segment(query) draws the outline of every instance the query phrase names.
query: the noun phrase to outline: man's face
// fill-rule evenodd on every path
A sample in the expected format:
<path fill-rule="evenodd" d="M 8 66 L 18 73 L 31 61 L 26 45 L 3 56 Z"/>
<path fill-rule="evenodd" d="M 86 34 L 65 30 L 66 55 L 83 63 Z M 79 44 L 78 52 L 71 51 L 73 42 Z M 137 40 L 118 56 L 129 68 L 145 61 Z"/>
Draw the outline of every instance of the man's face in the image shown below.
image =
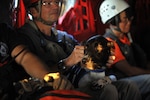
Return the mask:
<path fill-rule="evenodd" d="M 128 18 L 125 11 L 121 13 L 120 14 L 120 20 L 121 20 L 119 24 L 119 26 L 122 32 L 124 33 L 128 33 L 130 31 L 131 23 L 131 22 L 133 18 L 134 17 Z"/>
<path fill-rule="evenodd" d="M 41 15 L 38 15 L 42 17 L 41 18 L 48 22 L 52 22 L 53 23 L 57 21 L 59 17 L 61 8 L 61 0 L 42 0 L 41 11 Z"/>

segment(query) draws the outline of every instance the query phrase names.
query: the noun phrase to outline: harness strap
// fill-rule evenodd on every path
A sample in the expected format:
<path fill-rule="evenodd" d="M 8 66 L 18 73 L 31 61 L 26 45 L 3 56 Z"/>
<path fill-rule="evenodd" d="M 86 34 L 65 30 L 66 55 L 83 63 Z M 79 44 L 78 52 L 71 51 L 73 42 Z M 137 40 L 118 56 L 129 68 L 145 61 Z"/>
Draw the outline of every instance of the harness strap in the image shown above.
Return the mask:
<path fill-rule="evenodd" d="M 24 48 L 16 55 L 7 63 L 5 67 L 10 65 L 15 59 L 15 58 L 21 54 L 27 47 Z"/>

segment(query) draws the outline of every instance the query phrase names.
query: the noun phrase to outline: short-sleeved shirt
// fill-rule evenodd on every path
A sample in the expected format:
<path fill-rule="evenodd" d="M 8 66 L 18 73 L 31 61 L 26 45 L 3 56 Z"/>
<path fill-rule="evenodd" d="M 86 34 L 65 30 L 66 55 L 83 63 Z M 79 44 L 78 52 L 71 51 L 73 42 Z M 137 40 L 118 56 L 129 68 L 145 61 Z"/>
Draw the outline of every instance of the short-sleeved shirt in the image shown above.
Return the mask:
<path fill-rule="evenodd" d="M 0 68 L 7 60 L 6 59 L 12 58 L 10 56 L 12 51 L 16 46 L 20 44 L 19 39 L 18 41 L 19 36 L 18 38 L 17 35 L 13 29 L 7 25 L 3 23 L 1 24 L 0 25 L 0 62 L 1 60 L 0 64 Z"/>
<path fill-rule="evenodd" d="M 18 32 L 23 34 L 27 36 L 26 41 L 30 41 L 31 43 L 29 45 L 30 50 L 40 58 L 50 67 L 52 71 L 56 69 L 56 67 L 54 67 L 60 60 L 65 58 L 70 55 L 74 48 L 74 46 L 78 44 L 77 40 L 75 40 L 73 36 L 68 34 L 67 32 L 58 30 L 52 30 L 51 36 L 47 36 L 38 29 L 37 29 L 34 27 L 35 23 L 34 24 L 31 20 L 30 22 L 25 24 L 25 25 L 18 29 Z"/>
<path fill-rule="evenodd" d="M 8 25 L 3 23 L 0 23 L 0 78 L 4 78 L 5 76 L 10 79 L 14 80 L 18 80 L 17 81 L 21 78 L 21 74 L 24 75 L 22 74 L 26 73 L 23 68 L 19 65 L 13 60 L 12 61 L 11 53 L 15 47 L 21 44 L 24 44 L 25 46 L 26 42 L 23 42 L 23 39 L 21 39 L 18 33 L 16 33 L 14 29 Z M 11 61 L 13 62 L 9 64 L 10 61 Z"/>

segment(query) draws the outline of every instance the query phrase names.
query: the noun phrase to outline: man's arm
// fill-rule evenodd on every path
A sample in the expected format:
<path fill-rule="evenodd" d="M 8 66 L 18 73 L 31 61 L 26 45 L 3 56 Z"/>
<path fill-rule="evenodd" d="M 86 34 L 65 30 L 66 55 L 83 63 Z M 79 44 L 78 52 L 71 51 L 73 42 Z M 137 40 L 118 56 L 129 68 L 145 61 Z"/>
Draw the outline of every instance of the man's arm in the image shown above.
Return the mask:
<path fill-rule="evenodd" d="M 65 59 L 64 60 L 65 66 L 71 67 L 72 66 L 78 63 L 83 59 L 84 55 L 84 46 L 76 45 L 73 51 L 70 56 L 69 56 Z"/>
<path fill-rule="evenodd" d="M 131 76 L 143 74 L 150 74 L 150 70 L 145 70 L 140 68 L 136 66 L 131 66 L 126 60 L 122 60 L 118 62 L 115 64 L 115 67 L 128 76 Z"/>
<path fill-rule="evenodd" d="M 25 47 L 22 45 L 18 45 L 20 46 L 15 47 L 11 54 L 12 56 L 13 57 L 17 55 L 21 50 L 22 52 L 16 57 L 15 61 L 19 64 L 23 66 L 23 67 L 30 76 L 38 78 L 43 80 L 43 78 L 45 82 L 49 82 L 49 81 L 53 82 L 52 87 L 53 85 L 53 89 L 71 89 L 75 88 L 73 86 L 68 79 L 62 76 L 60 76 L 60 74 L 58 72 L 54 73 L 50 73 L 49 74 L 50 70 L 47 65 L 44 64 L 38 57 L 33 54 L 28 50 L 27 49 L 23 50 Z"/>
<path fill-rule="evenodd" d="M 15 61 L 22 66 L 23 66 L 23 67 L 27 73 L 31 76 L 38 78 L 43 79 L 46 74 L 48 74 L 50 69 L 49 69 L 47 65 L 42 62 L 38 57 L 33 54 L 27 49 L 23 50 L 25 48 L 25 46 L 21 45 L 17 46 L 13 49 L 13 50 L 11 54 L 12 57 L 16 56 L 22 49 L 23 51 L 15 58 Z"/>

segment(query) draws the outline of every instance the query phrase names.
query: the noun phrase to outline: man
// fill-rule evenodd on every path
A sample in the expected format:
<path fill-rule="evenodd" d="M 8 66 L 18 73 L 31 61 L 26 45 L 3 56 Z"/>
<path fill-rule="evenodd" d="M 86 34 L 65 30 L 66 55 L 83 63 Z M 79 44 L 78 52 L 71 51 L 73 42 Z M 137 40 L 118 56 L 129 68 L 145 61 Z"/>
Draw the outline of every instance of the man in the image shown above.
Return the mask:
<path fill-rule="evenodd" d="M 109 24 L 109 29 L 107 29 L 105 34 L 104 35 L 108 40 L 113 41 L 114 41 L 115 45 L 115 54 L 116 58 L 113 65 L 112 66 L 111 70 L 108 71 L 108 74 L 113 73 L 114 75 L 115 73 L 119 80 L 121 77 L 121 79 L 134 81 L 138 86 L 144 98 L 146 98 L 146 100 L 149 100 L 150 98 L 150 70 L 145 70 L 146 67 L 145 60 L 146 62 L 145 55 L 140 48 L 136 44 L 132 43 L 131 38 L 129 31 L 130 31 L 131 24 L 133 17 L 132 15 L 130 6 L 123 0 L 106 0 L 101 4 L 100 9 L 100 13 L 101 19 L 104 24 Z"/>
<path fill-rule="evenodd" d="M 28 46 L 27 48 L 27 43 L 26 41 L 22 41 L 23 35 L 21 36 L 18 34 L 9 26 L 7 24 L 1 23 L 0 26 L 0 99 L 5 100 L 11 99 L 15 99 L 17 94 L 15 92 L 14 88 L 13 83 L 25 78 L 28 78 L 29 76 L 37 78 L 42 80 L 48 75 L 54 78 L 54 82 L 58 83 L 62 83 L 58 81 L 60 78 L 59 73 L 49 73 L 50 71 L 46 64 L 43 63 L 39 58 L 29 51 Z M 68 85 L 65 89 L 71 88 L 72 86 L 70 82 L 67 79 L 63 78 L 62 78 Z M 62 84 L 64 84 L 63 82 Z"/>
<path fill-rule="evenodd" d="M 60 0 L 30 0 L 30 4 L 29 4 L 28 9 L 29 13 L 32 15 L 33 20 L 29 20 L 26 24 L 19 29 L 18 28 L 19 33 L 22 33 L 27 35 L 28 36 L 27 41 L 28 41 L 32 42 L 29 44 L 31 50 L 47 64 L 50 68 L 52 72 L 57 72 L 60 68 L 62 72 L 66 70 L 74 65 L 78 63 L 83 59 L 84 55 L 84 46 L 79 45 L 77 41 L 70 35 L 65 32 L 57 30 L 56 30 L 55 26 L 57 21 L 58 20 L 61 8 L 62 1 Z M 140 94 L 139 96 L 138 91 L 136 88 L 133 83 L 121 81 L 115 83 L 115 86 L 110 84 L 101 90 L 96 91 L 91 89 L 90 87 L 83 88 L 77 89 L 88 94 L 94 97 L 98 100 L 114 100 L 123 99 L 127 100 L 132 99 L 136 99 L 134 100 L 140 99 Z M 121 95 L 121 97 L 118 98 L 118 95 Z M 109 65 L 110 61 L 109 63 L 109 60 L 107 65 Z"/>

